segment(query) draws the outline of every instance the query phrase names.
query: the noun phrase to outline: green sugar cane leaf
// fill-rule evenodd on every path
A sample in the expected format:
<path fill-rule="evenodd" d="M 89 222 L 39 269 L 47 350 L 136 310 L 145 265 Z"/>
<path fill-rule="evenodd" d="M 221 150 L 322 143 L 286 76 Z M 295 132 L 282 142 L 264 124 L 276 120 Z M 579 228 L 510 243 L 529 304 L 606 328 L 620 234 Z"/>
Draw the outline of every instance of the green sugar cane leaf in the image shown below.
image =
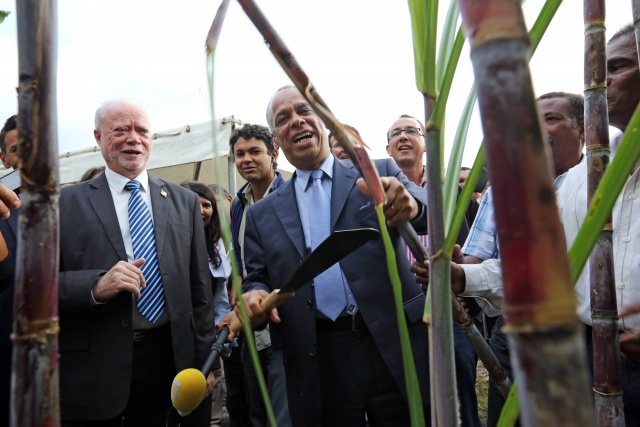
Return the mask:
<path fill-rule="evenodd" d="M 519 415 L 519 403 L 517 389 L 515 382 L 513 383 L 501 412 L 497 427 L 513 427 L 517 423 Z"/>
<path fill-rule="evenodd" d="M 430 94 L 435 98 L 436 90 L 436 49 L 438 0 L 408 0 L 409 9 L 411 18 L 411 23 L 414 52 L 414 62 L 417 88 L 421 93 Z"/>
<path fill-rule="evenodd" d="M 458 27 L 458 20 L 460 13 L 457 5 L 457 1 L 450 1 L 440 41 L 440 46 L 438 52 L 438 57 L 436 67 L 437 91 L 441 90 L 444 73 L 452 51 L 456 35 L 456 30 Z"/>
<path fill-rule="evenodd" d="M 404 309 L 402 295 L 402 286 L 398 271 L 395 251 L 387 228 L 383 210 L 384 205 L 378 204 L 376 209 L 385 250 L 386 260 L 389 276 L 392 286 L 400 339 L 402 357 L 404 369 L 404 376 L 407 394 L 409 398 L 409 407 L 412 427 L 424 426 L 424 416 L 422 399 L 415 366 Z"/>
<path fill-rule="evenodd" d="M 457 224 L 452 218 L 457 217 L 454 213 L 458 193 L 456 190 L 456 186 L 459 181 L 459 171 L 461 164 L 467 138 L 469 124 L 477 97 L 476 97 L 475 84 L 470 90 L 456 132 L 450 157 L 445 180 L 444 194 L 445 232 L 447 236 L 443 250 L 451 256 L 451 252 L 447 250 L 450 239 L 449 235 L 452 227 L 460 229 L 462 223 Z M 467 181 L 467 185 L 474 189 L 479 176 L 479 172 L 475 177 L 476 181 L 472 181 L 472 176 L 470 175 Z M 455 242 L 458 232 L 454 232 L 453 241 Z M 462 217 L 464 219 L 464 212 Z"/>

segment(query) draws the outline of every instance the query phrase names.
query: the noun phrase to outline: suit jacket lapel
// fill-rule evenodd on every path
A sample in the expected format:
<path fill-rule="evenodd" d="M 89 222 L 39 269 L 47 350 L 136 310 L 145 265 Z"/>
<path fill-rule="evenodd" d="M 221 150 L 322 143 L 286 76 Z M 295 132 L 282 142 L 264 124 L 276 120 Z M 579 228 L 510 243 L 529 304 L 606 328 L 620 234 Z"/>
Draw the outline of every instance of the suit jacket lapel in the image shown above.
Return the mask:
<path fill-rule="evenodd" d="M 90 185 L 93 190 L 89 196 L 89 200 L 94 210 L 106 233 L 109 240 L 122 260 L 127 261 L 127 256 L 126 251 L 112 197 L 105 175 L 101 174 L 99 178 L 91 182 Z"/>
<path fill-rule="evenodd" d="M 278 218 L 282 224 L 288 236 L 298 251 L 301 257 L 304 257 L 307 253 L 301 221 L 294 189 L 295 173 L 292 178 L 283 185 L 275 195 L 277 199 L 273 201 L 273 206 Z"/>
<path fill-rule="evenodd" d="M 158 260 L 161 259 L 163 245 L 166 233 L 170 204 L 171 194 L 167 191 L 165 183 L 157 178 L 149 175 L 149 188 L 151 201 L 153 209 L 154 227 L 156 247 Z M 162 195 L 166 193 L 166 197 Z"/>
<path fill-rule="evenodd" d="M 352 163 L 350 167 L 340 161 L 336 160 L 334 162 L 332 183 L 331 214 L 331 230 L 333 231 L 334 227 L 339 216 L 343 209 L 349 194 L 355 185 L 356 180 L 360 176 Z"/>

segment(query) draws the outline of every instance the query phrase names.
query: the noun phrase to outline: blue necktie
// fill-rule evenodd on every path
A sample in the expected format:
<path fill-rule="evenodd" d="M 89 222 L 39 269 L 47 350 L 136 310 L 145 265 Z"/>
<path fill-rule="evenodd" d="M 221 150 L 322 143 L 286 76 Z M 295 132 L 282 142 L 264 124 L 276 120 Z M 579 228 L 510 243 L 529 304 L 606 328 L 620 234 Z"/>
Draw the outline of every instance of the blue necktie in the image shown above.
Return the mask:
<path fill-rule="evenodd" d="M 144 258 L 145 262 L 140 268 L 145 279 L 146 287 L 141 290 L 141 295 L 137 303 L 138 311 L 151 322 L 155 323 L 164 311 L 164 295 L 161 277 L 158 265 L 153 224 L 150 212 L 146 203 L 140 195 L 140 185 L 139 181 L 131 180 L 124 187 L 131 192 L 128 204 L 128 211 L 131 237 L 134 255 L 135 259 Z"/>
<path fill-rule="evenodd" d="M 347 300 L 339 264 L 338 262 L 315 278 L 314 283 L 317 308 L 330 319 L 335 321 L 347 304 Z M 322 186 L 322 179 L 324 172 L 321 170 L 313 170 L 311 176 L 313 182 L 311 192 L 309 211 L 310 215 L 309 220 L 311 247 L 312 251 L 330 235 L 330 202 L 329 197 Z"/>

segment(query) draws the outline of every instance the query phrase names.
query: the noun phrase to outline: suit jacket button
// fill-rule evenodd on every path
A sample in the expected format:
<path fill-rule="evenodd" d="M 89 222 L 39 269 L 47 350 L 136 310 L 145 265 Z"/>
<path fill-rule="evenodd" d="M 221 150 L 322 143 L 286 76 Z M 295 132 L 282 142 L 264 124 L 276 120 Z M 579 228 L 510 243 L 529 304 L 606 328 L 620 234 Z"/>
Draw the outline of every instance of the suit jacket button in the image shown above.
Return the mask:
<path fill-rule="evenodd" d="M 316 348 L 315 346 L 311 346 L 309 349 L 308 354 L 311 356 L 315 356 L 316 354 Z"/>
<path fill-rule="evenodd" d="M 307 300 L 306 306 L 309 310 L 313 309 L 313 305 L 311 300 Z"/>
<path fill-rule="evenodd" d="M 128 319 L 127 321 L 126 319 L 121 322 L 122 326 L 126 328 L 129 327 L 130 323 Z"/>

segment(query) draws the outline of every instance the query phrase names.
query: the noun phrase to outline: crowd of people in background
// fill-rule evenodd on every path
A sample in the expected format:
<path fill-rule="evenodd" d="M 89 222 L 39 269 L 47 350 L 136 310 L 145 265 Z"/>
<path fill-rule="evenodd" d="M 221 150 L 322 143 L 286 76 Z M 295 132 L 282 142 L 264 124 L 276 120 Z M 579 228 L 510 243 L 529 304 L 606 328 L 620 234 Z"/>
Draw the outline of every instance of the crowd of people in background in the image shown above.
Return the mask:
<path fill-rule="evenodd" d="M 104 166 L 90 167 L 77 183 L 60 189 L 59 352 L 60 403 L 62 426 L 163 426 L 173 416 L 169 392 L 175 374 L 183 369 L 202 366 L 219 327 L 239 321 L 238 296 L 232 285 L 233 263 L 242 282 L 243 298 L 253 330 L 252 339 L 234 330 L 227 354 L 207 374 L 205 399 L 194 412 L 180 415 L 180 426 L 220 426 L 225 404 L 231 426 L 268 426 L 269 420 L 248 344 L 254 341 L 277 426 L 410 426 L 410 420 L 396 312 L 382 240 L 369 241 L 296 291 L 295 296 L 279 308 L 263 308 L 269 293 L 282 287 L 308 255 L 334 230 L 379 227 L 368 189 L 345 150 L 294 86 L 284 86 L 275 92 L 266 107 L 266 126 L 248 123 L 235 129 L 229 141 L 229 152 L 244 183 L 232 196 L 222 186 L 192 181 L 173 183 L 156 178 L 146 170 L 152 151 L 151 122 L 144 108 L 127 100 L 109 100 L 96 109 L 94 137 L 103 154 Z M 426 424 L 431 424 L 427 328 L 422 319 L 430 265 L 418 263 L 395 227 L 407 221 L 428 248 L 425 151 L 427 142 L 425 126 L 417 118 L 404 114 L 391 121 L 386 137 L 389 158 L 375 161 L 386 197 L 384 212 L 396 253 L 404 309 Z M 451 269 L 452 289 L 479 327 L 506 373 L 512 378 L 508 340 L 503 332 L 503 300 L 499 242 L 489 179 L 476 186 L 459 235 Z M 628 427 L 640 426 L 640 314 L 630 312 L 640 304 L 640 221 L 635 220 L 640 173 L 637 165 L 613 211 L 615 276 L 620 323 L 625 420 Z M 568 246 L 586 215 L 586 172 L 583 96 L 559 91 L 540 95 L 536 102 L 549 149 L 551 169 Z M 20 207 L 19 190 L 0 185 L 0 398 L 0 425 L 10 425 L 11 327 Z M 634 29 L 630 23 L 608 41 L 608 123 L 624 132 L 640 100 L 640 75 Z M 467 338 L 454 321 L 454 351 L 461 426 L 481 427 L 476 390 L 477 358 Z M 20 160 L 17 116 L 11 116 L 0 131 L 0 158 L 7 169 L 19 169 Z M 580 319 L 585 324 L 585 341 L 591 359 L 591 316 L 587 275 L 584 271 L 576 285 Z M 490 381 L 487 426 L 496 426 L 505 401 L 496 385 Z M 278 169 L 280 151 L 296 171 L 287 182 Z M 222 239 L 221 211 L 231 226 L 230 243 Z M 466 183 L 471 169 L 460 169 L 458 197 Z M 359 139 L 357 128 L 345 124 L 345 129 Z"/>

